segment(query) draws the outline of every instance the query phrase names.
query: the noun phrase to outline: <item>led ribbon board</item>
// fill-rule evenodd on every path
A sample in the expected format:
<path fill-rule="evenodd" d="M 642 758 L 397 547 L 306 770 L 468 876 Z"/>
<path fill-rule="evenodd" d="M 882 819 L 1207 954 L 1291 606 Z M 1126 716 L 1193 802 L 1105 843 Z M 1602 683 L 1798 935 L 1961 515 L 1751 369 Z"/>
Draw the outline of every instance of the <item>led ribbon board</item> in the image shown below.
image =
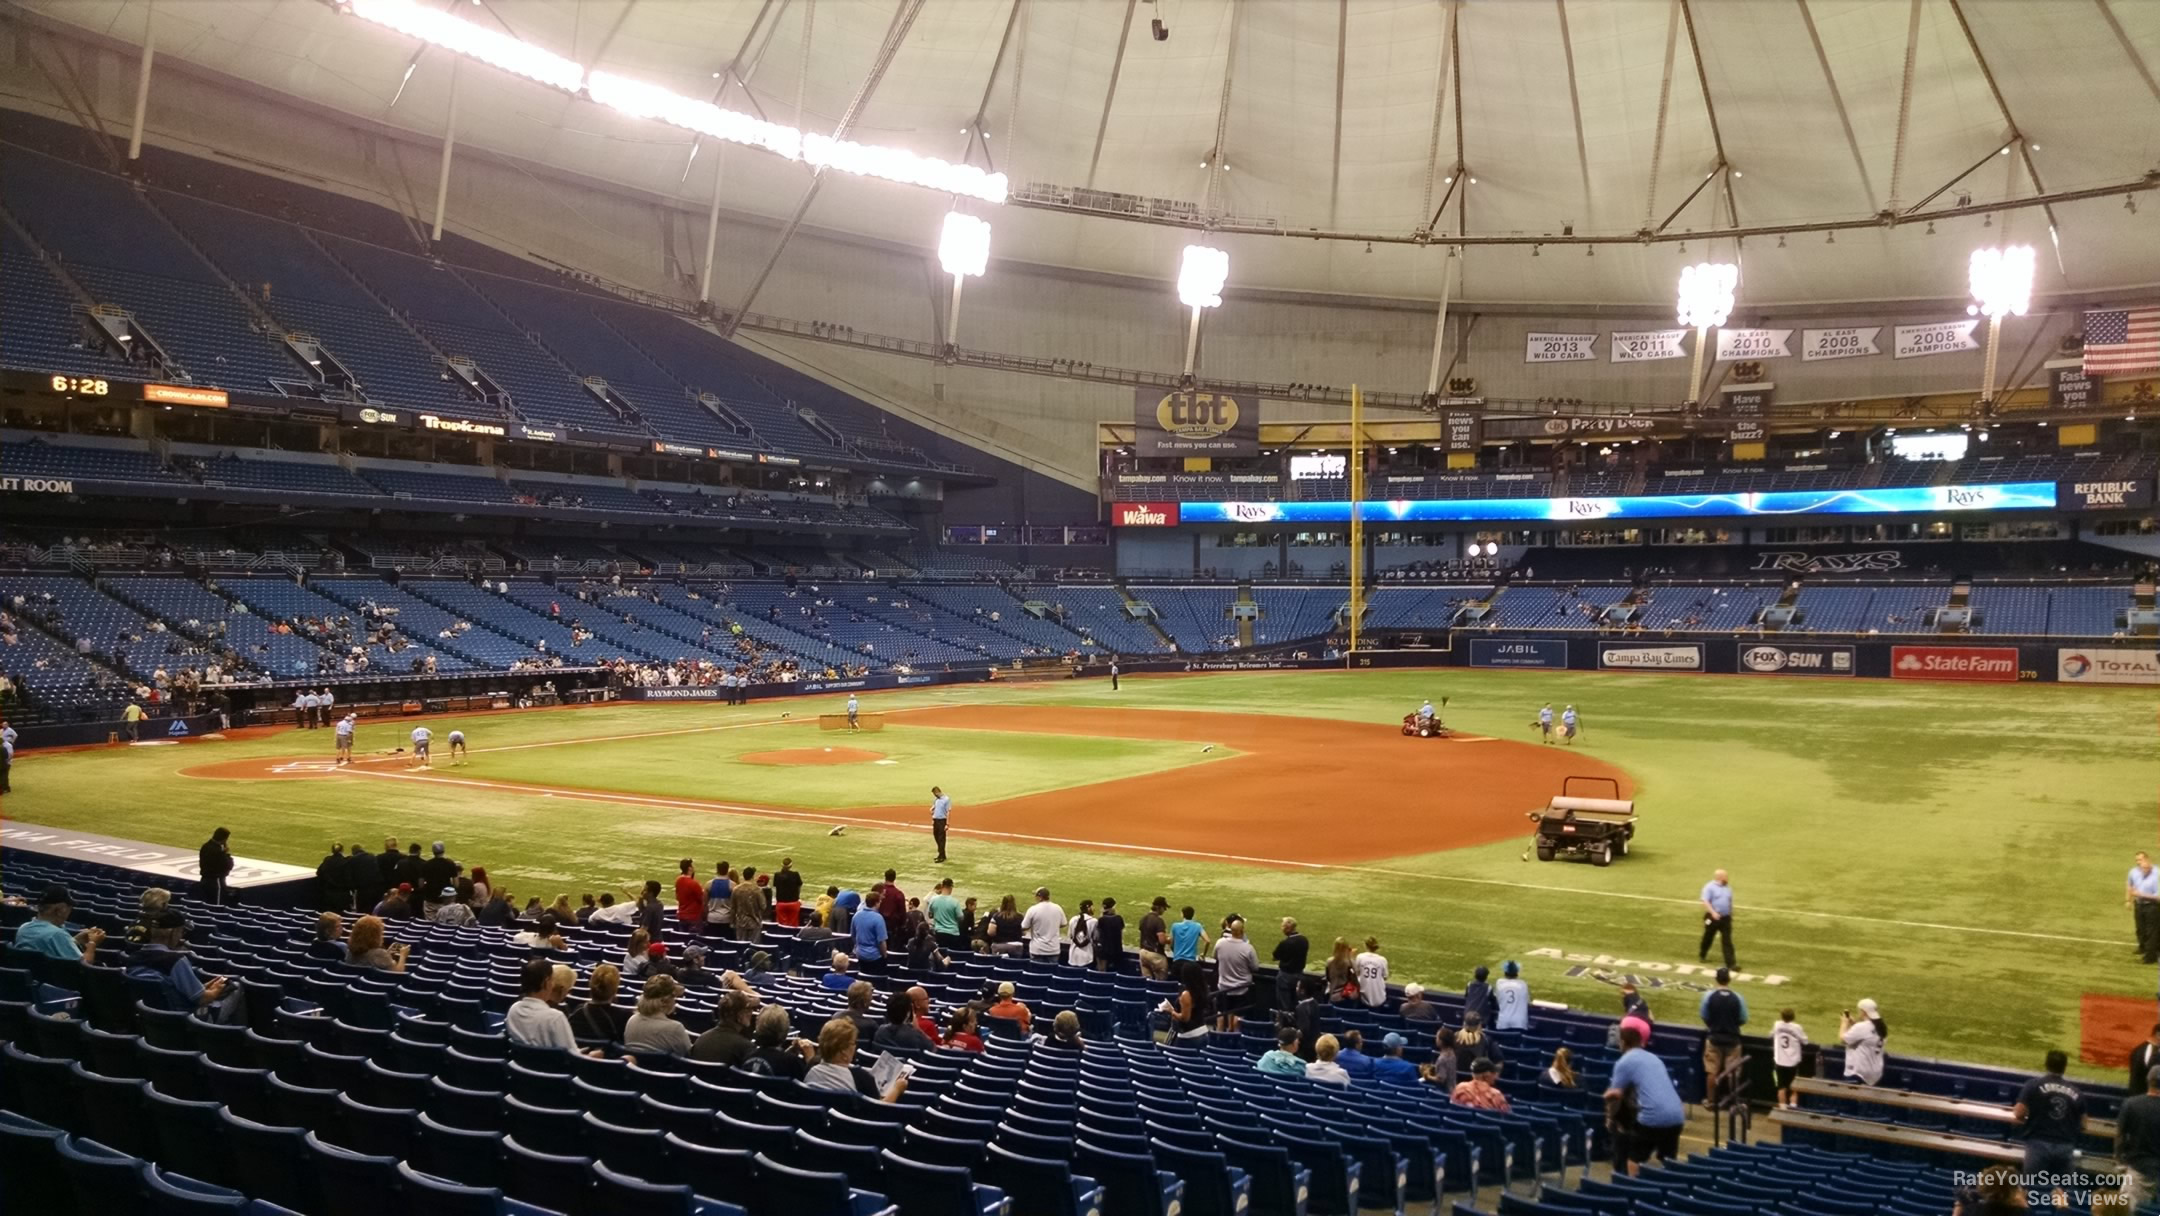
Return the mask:
<path fill-rule="evenodd" d="M 1655 496 L 1367 501 L 1359 514 L 1367 521 L 1442 522 L 1507 521 L 1581 522 L 1611 520 L 1818 515 L 1860 515 L 2055 509 L 2058 489 L 2052 481 L 1971 486 L 1935 486 L 1675 496 Z M 1350 520 L 1349 501 L 1320 502 L 1185 502 L 1180 506 L 1183 523 L 1341 523 Z"/>

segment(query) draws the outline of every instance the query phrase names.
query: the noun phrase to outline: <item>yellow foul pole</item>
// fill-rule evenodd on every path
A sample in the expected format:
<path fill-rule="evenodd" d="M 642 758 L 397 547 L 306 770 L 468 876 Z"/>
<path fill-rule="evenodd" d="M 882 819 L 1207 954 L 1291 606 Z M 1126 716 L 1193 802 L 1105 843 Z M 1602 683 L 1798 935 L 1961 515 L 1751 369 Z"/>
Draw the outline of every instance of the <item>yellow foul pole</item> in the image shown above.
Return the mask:
<path fill-rule="evenodd" d="M 1364 534 L 1362 509 L 1366 494 L 1362 394 L 1355 383 L 1351 390 L 1349 476 L 1350 516 L 1349 521 L 1350 573 L 1349 628 L 1349 650 L 1354 653 L 1359 649 L 1364 599 Z"/>

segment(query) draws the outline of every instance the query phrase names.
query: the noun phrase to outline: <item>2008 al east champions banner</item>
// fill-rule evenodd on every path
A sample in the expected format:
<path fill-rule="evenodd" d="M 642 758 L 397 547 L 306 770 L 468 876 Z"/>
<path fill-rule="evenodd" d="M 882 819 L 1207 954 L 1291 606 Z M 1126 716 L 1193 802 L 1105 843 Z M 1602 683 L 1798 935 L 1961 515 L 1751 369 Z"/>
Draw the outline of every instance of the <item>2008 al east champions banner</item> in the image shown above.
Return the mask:
<path fill-rule="evenodd" d="M 1136 389 L 1134 417 L 1136 451 L 1143 456 L 1226 456 L 1258 454 L 1259 412 L 1257 400 L 1209 390 L 1170 391 L 1154 388 Z"/>

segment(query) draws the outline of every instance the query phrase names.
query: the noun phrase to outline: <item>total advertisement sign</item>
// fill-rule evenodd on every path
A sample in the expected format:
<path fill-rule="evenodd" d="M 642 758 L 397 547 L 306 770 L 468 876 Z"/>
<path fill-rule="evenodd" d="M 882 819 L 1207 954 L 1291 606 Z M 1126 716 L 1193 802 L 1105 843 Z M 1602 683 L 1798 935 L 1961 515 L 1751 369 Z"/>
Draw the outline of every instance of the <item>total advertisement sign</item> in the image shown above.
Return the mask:
<path fill-rule="evenodd" d="M 1174 527 L 1180 523 L 1180 504 L 1176 502 L 1122 502 L 1113 504 L 1110 521 L 1113 526 L 1126 527 Z"/>
<path fill-rule="evenodd" d="M 1666 671 L 1704 671 L 1704 646 L 1699 643 L 1661 644 L 1601 643 L 1599 649 L 1599 667 L 1610 670 Z"/>
<path fill-rule="evenodd" d="M 2020 678 L 2019 651 L 2013 647 L 1926 645 L 1898 645 L 1892 647 L 1891 674 L 1893 678 L 1972 682 L 2017 682 Z"/>
<path fill-rule="evenodd" d="M 1851 676 L 1855 674 L 1855 652 L 1852 646 L 1828 645 L 1742 644 L 1739 649 L 1737 669 L 1740 674 L 1820 676 Z"/>
<path fill-rule="evenodd" d="M 2058 680 L 2062 683 L 2136 685 L 2160 685 L 2160 651 L 2147 650 L 2089 649 L 2058 649 Z"/>

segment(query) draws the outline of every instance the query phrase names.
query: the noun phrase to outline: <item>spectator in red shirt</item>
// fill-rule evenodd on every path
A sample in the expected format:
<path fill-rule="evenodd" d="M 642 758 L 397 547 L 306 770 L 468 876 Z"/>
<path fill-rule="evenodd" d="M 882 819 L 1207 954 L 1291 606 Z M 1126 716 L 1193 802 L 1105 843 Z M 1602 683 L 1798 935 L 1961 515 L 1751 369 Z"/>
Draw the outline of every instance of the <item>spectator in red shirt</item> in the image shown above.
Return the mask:
<path fill-rule="evenodd" d="M 885 873 L 882 889 L 877 900 L 876 909 L 886 922 L 890 941 L 889 948 L 895 950 L 903 950 L 909 930 L 907 911 L 907 898 L 896 883 L 896 872 L 890 868 Z"/>
<path fill-rule="evenodd" d="M 706 918 L 706 902 L 705 887 L 694 874 L 695 867 L 693 859 L 685 858 L 679 861 L 679 875 L 675 882 L 675 892 L 678 920 L 683 924 L 697 926 L 701 932 Z"/>
<path fill-rule="evenodd" d="M 971 1005 L 962 1004 L 954 1008 L 949 1015 L 947 1032 L 944 1039 L 945 1045 L 979 1053 L 984 1050 L 984 1044 L 976 1030 L 977 1021 L 975 1011 Z"/>
<path fill-rule="evenodd" d="M 912 1004 L 914 1023 L 934 1045 L 943 1041 L 936 1018 L 932 1015 L 930 998 L 926 989 L 920 986 L 911 986 L 906 994 Z"/>

